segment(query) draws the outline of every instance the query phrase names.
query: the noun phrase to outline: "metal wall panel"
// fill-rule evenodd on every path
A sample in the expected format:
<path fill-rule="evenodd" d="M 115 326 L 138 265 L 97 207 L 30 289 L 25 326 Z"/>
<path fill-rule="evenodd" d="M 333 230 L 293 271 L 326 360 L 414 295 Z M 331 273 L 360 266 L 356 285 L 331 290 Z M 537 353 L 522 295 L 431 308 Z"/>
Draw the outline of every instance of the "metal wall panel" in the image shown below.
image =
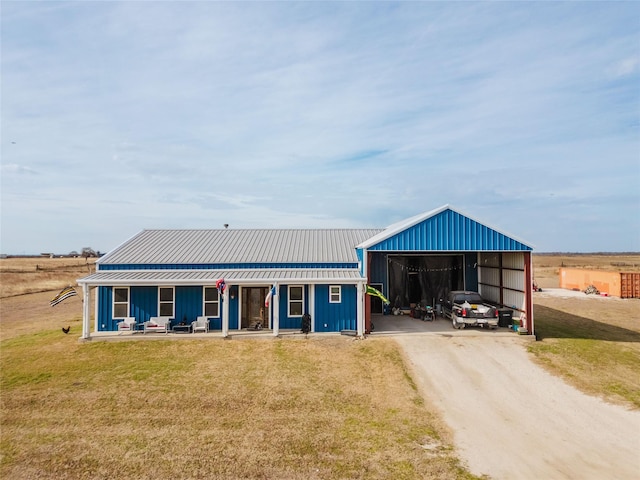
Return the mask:
<path fill-rule="evenodd" d="M 202 286 L 179 286 L 175 288 L 175 323 L 185 322 L 185 323 L 189 324 L 196 320 L 198 316 L 203 315 L 203 290 Z"/>
<path fill-rule="evenodd" d="M 519 269 L 524 271 L 524 253 L 513 253 L 507 252 L 502 254 L 502 262 L 503 268 Z"/>
<path fill-rule="evenodd" d="M 315 332 L 338 332 L 342 330 L 356 330 L 356 309 L 357 287 L 354 285 L 341 285 L 341 303 L 329 303 L 329 285 L 315 285 L 315 310 L 316 314 L 315 325 Z"/>
<path fill-rule="evenodd" d="M 620 294 L 621 298 L 640 298 L 640 273 L 636 272 L 621 272 L 620 275 Z"/>
<path fill-rule="evenodd" d="M 493 286 L 481 284 L 479 287 L 479 292 L 482 297 L 490 302 L 495 303 L 499 303 L 500 299 L 500 288 Z"/>
<path fill-rule="evenodd" d="M 130 287 L 130 314 L 136 318 L 137 322 L 143 322 L 148 321 L 150 317 L 157 316 L 158 310 L 158 287 L 154 286 L 141 286 L 137 287 Z"/>
<path fill-rule="evenodd" d="M 479 267 L 479 282 L 495 286 L 500 286 L 500 271 L 498 268 L 486 267 Z"/>
<path fill-rule="evenodd" d="M 524 292 L 520 292 L 509 290 L 504 290 L 503 295 L 503 301 L 504 305 L 510 308 L 517 309 L 522 309 L 524 305 Z"/>
<path fill-rule="evenodd" d="M 148 320 L 152 316 L 157 316 L 157 287 L 129 287 L 129 316 L 135 317 L 137 322 L 141 323 Z M 112 318 L 112 311 L 113 287 L 109 286 L 98 287 L 98 331 L 117 331 L 117 326 L 118 322 Z"/>
<path fill-rule="evenodd" d="M 279 285 L 280 302 L 279 307 L 279 327 L 282 329 L 301 329 L 301 317 L 288 317 L 288 285 Z M 309 308 L 309 290 L 308 285 L 303 285 L 303 312 L 308 314 Z M 295 285 L 301 285 L 300 283 Z"/>
<path fill-rule="evenodd" d="M 372 251 L 510 251 L 530 251 L 531 248 L 494 230 L 452 210 L 445 210 L 375 245 L 367 248 Z"/>
<path fill-rule="evenodd" d="M 240 322 L 239 315 L 240 310 L 239 305 L 239 301 L 238 286 L 231 286 L 229 292 L 229 329 L 233 330 L 238 329 L 241 324 Z M 216 320 L 212 321 L 213 325 L 217 326 L 217 321 Z M 235 298 L 231 298 L 231 294 L 233 290 Z M 221 301 L 220 307 L 222 312 L 223 305 Z M 222 324 L 220 319 L 220 329 L 222 328 Z"/>
<path fill-rule="evenodd" d="M 388 270 L 387 259 L 388 257 L 386 253 L 380 253 L 376 252 L 371 254 L 370 270 L 368 273 L 368 283 L 383 283 L 386 287 L 387 281 Z"/>
<path fill-rule="evenodd" d="M 117 329 L 117 323 L 112 318 L 112 288 L 110 287 L 102 286 L 98 288 L 97 300 L 98 302 L 98 331 L 113 331 Z"/>
<path fill-rule="evenodd" d="M 474 252 L 470 252 L 464 254 L 465 270 L 465 276 L 464 281 L 466 290 L 477 291 L 478 289 L 478 284 L 479 274 L 477 264 L 477 254 Z"/>
<path fill-rule="evenodd" d="M 478 256 L 479 258 L 479 265 L 486 267 L 491 267 L 500 268 L 500 260 L 501 256 L 500 252 L 479 252 Z"/>
<path fill-rule="evenodd" d="M 523 305 L 526 282 L 524 268 L 524 253 L 512 253 L 508 252 L 492 253 L 480 252 L 479 257 L 481 266 L 479 269 L 479 276 L 480 280 L 479 291 L 486 300 L 513 308 L 521 309 Z M 485 265 L 492 265 L 491 267 Z"/>
<path fill-rule="evenodd" d="M 508 270 L 506 269 L 502 271 L 503 278 L 502 285 L 512 290 L 518 290 L 523 292 L 525 288 L 525 284 L 524 271 L 514 270 Z"/>

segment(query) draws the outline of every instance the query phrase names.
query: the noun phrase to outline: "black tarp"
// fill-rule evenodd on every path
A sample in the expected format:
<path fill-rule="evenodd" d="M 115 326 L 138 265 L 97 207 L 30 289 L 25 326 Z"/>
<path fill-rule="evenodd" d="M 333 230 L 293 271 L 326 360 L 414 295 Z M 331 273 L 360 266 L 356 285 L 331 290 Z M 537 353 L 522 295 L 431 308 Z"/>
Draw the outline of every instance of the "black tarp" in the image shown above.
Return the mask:
<path fill-rule="evenodd" d="M 388 257 L 389 298 L 392 307 L 409 308 L 411 303 L 434 306 L 439 303 L 441 299 L 445 298 L 450 290 L 464 289 L 464 255 L 394 255 Z"/>

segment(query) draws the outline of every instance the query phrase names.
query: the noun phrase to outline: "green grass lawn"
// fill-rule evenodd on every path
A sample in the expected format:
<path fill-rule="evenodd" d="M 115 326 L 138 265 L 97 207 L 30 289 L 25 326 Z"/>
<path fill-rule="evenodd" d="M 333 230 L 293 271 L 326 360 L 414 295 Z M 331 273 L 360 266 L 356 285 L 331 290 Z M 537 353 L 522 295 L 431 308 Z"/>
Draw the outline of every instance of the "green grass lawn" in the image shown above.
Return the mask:
<path fill-rule="evenodd" d="M 393 479 L 446 479 L 475 478 L 462 467 L 452 449 L 449 434 L 441 419 L 428 409 L 407 372 L 395 343 L 387 339 L 355 340 L 349 337 L 331 337 L 302 340 L 169 340 L 78 343 L 79 326 L 68 336 L 58 330 L 17 337 L 1 343 L 1 418 L 2 424 L 0 478 L 225 478 L 318 479 L 388 478 Z"/>
<path fill-rule="evenodd" d="M 539 341 L 531 344 L 529 350 L 541 364 L 551 371 L 587 393 L 600 396 L 610 401 L 626 404 L 636 409 L 640 408 L 640 333 L 621 327 L 540 305 L 535 305 L 536 334 Z"/>

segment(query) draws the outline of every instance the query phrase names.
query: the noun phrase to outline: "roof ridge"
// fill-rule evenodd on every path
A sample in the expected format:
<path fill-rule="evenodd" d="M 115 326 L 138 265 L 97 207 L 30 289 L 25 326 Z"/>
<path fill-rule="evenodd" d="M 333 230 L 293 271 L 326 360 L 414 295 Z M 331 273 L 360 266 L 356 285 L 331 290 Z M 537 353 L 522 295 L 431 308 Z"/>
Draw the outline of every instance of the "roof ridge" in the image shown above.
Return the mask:
<path fill-rule="evenodd" d="M 359 228 L 227 228 L 229 229 L 221 228 L 151 228 L 143 229 L 142 232 L 174 231 L 186 232 L 191 231 L 356 231 L 379 230 L 385 230 L 385 227 L 363 227 Z"/>

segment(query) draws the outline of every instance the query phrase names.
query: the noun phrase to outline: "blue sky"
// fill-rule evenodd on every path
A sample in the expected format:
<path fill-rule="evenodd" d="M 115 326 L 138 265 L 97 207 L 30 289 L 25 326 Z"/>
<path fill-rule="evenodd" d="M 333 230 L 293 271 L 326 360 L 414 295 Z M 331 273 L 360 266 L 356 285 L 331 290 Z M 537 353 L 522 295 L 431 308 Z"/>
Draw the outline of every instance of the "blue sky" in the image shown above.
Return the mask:
<path fill-rule="evenodd" d="M 350 2 L 1 2 L 1 253 L 67 252 L 88 246 L 106 252 L 146 228 L 269 228 L 337 228 L 384 227 L 399 220 L 448 204 L 483 222 L 531 243 L 537 251 L 640 251 L 640 4 L 633 2 L 524 3 Z"/>

